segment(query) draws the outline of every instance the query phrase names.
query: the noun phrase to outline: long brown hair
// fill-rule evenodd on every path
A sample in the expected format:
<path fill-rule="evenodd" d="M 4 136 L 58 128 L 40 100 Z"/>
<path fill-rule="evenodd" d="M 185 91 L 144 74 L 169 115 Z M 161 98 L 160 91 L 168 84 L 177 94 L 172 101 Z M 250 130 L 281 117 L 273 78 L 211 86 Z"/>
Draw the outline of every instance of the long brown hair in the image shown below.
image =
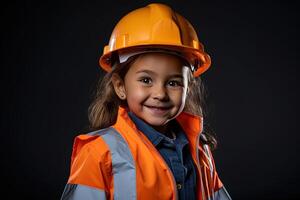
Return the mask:
<path fill-rule="evenodd" d="M 119 106 L 126 106 L 126 102 L 119 99 L 115 92 L 112 82 L 112 74 L 117 73 L 123 80 L 131 64 L 136 58 L 132 58 L 129 62 L 122 66 L 114 66 L 112 72 L 106 73 L 104 77 L 99 79 L 93 94 L 93 99 L 88 109 L 89 127 L 89 131 L 92 131 L 100 129 L 106 128 L 112 125 L 116 122 L 118 111 Z M 200 77 L 195 78 L 190 72 L 189 79 L 189 91 L 187 95 L 184 111 L 192 114 L 197 115 L 204 117 L 208 114 L 206 110 L 205 99 L 205 90 L 204 85 Z M 212 148 L 210 149 L 215 149 L 217 145 L 214 132 L 208 125 L 205 119 L 204 121 L 203 130 L 202 134 L 204 134 L 206 138 L 206 143 Z"/>

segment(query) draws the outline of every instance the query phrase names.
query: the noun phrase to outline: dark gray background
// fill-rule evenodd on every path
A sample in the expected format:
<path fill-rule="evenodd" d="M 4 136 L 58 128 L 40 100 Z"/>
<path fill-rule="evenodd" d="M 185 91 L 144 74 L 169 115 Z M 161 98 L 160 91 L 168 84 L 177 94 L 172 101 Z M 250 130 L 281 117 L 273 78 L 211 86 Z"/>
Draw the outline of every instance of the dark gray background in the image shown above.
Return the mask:
<path fill-rule="evenodd" d="M 297 13 L 299 9 L 296 3 L 284 1 L 160 1 L 166 3 L 189 20 L 194 26 L 207 52 L 212 56 L 212 67 L 202 76 L 208 92 L 209 117 L 206 119 L 217 133 L 219 146 L 215 153 L 215 159 L 220 177 L 234 199 L 296 199 L 300 196 L 299 183 L 299 152 L 298 91 L 299 17 Z M 2 99 L 1 124 L 1 179 L 3 191 L 13 199 L 59 199 L 68 177 L 70 158 L 74 136 L 84 131 L 88 124 L 87 111 L 94 85 L 102 72 L 98 67 L 97 63 L 103 47 L 108 42 L 111 31 L 120 18 L 133 9 L 147 5 L 148 1 L 104 1 L 92 1 L 12 1 L 1 5 L 1 77 Z"/>

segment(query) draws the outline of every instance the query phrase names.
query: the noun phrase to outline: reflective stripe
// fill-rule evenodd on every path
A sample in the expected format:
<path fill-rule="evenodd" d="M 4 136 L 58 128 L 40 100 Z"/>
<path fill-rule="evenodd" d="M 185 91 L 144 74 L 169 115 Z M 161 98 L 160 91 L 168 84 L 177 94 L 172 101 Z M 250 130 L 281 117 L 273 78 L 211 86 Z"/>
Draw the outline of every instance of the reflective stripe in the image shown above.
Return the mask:
<path fill-rule="evenodd" d="M 106 196 L 104 191 L 99 189 L 83 185 L 75 184 L 66 184 L 64 191 L 62 195 L 61 200 L 84 200 L 106 200 Z"/>
<path fill-rule="evenodd" d="M 213 196 L 207 199 L 209 200 L 232 200 L 230 196 L 225 188 L 226 187 L 223 187 L 221 188 L 212 195 Z"/>
<path fill-rule="evenodd" d="M 210 153 L 209 147 L 210 148 L 207 144 L 206 144 L 203 145 L 204 152 L 205 152 L 208 159 L 208 164 L 210 169 L 211 175 L 210 173 L 211 177 L 212 178 L 213 178 L 214 166 L 213 167 L 212 157 Z"/>
<path fill-rule="evenodd" d="M 109 147 L 111 153 L 112 159 L 112 165 L 114 184 L 114 200 L 124 199 L 129 200 L 134 200 L 137 198 L 136 189 L 136 174 L 135 163 L 132 155 L 127 143 L 123 138 L 114 128 L 111 127 L 105 130 L 107 131 L 103 131 L 97 132 L 104 140 Z"/>

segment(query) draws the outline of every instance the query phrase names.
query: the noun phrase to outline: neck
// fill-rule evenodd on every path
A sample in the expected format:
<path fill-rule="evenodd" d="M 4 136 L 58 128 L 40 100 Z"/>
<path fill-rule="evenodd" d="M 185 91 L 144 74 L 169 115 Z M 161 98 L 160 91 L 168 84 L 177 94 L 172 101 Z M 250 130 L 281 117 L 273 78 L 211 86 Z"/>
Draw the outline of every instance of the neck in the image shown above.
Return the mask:
<path fill-rule="evenodd" d="M 173 138 L 173 135 L 171 131 L 170 125 L 169 124 L 171 123 L 168 123 L 162 126 L 152 126 L 155 130 L 161 133 L 170 138 Z"/>

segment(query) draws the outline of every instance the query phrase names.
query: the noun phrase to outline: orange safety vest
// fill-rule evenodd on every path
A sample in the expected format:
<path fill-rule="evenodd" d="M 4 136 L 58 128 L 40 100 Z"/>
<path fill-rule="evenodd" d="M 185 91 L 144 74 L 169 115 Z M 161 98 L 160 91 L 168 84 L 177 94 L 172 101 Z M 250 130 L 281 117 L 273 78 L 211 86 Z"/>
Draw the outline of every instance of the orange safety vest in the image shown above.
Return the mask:
<path fill-rule="evenodd" d="M 142 200 L 173 200 L 178 199 L 175 180 L 171 171 L 166 163 L 156 148 L 141 131 L 137 129 L 134 123 L 128 115 L 126 109 L 120 107 L 118 113 L 117 121 L 114 125 L 108 128 L 77 136 L 75 139 L 71 161 L 71 170 L 67 185 L 61 198 L 63 200 L 94 200 L 99 199 L 131 200 L 135 199 Z M 176 119 L 183 129 L 186 134 L 189 141 L 189 148 L 193 159 L 197 169 L 197 199 L 202 200 L 224 200 L 231 199 L 219 178 L 216 171 L 212 155 L 208 145 L 205 145 L 200 142 L 200 136 L 203 128 L 201 117 L 182 112 Z"/>

